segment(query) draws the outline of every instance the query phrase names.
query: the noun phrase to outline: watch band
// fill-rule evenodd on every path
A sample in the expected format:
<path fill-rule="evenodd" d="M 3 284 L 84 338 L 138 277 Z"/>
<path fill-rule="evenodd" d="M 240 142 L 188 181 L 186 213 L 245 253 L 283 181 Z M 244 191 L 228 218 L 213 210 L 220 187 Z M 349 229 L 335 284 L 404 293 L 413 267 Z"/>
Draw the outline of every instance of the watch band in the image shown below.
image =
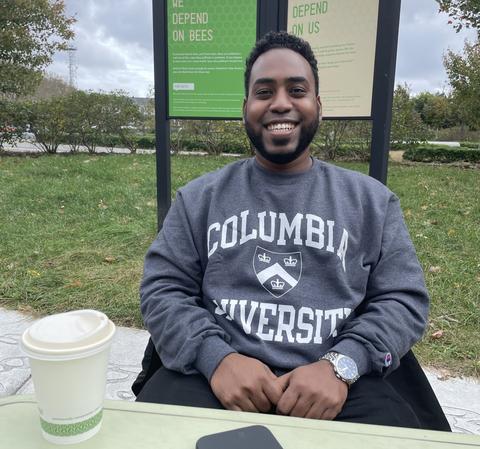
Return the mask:
<path fill-rule="evenodd" d="M 335 352 L 328 352 L 319 359 L 321 360 L 326 360 L 330 362 L 333 368 L 335 376 L 339 379 L 346 383 L 349 387 L 356 381 L 357 381 L 359 377 L 357 368 L 354 360 L 349 357 L 339 353 Z M 353 364 L 354 369 L 351 377 L 346 377 L 339 372 L 338 362 L 343 358 L 348 360 L 348 363 Z"/>

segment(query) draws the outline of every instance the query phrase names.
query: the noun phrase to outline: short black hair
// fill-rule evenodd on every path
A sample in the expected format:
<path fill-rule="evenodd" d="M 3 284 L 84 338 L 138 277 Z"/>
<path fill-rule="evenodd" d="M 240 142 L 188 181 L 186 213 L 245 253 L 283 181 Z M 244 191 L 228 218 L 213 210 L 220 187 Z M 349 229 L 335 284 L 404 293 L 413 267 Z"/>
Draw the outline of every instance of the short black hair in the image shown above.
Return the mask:
<path fill-rule="evenodd" d="M 265 35 L 262 39 L 258 40 L 246 60 L 246 67 L 244 75 L 245 96 L 248 97 L 250 77 L 252 67 L 256 60 L 264 53 L 272 49 L 281 48 L 289 49 L 298 53 L 306 59 L 312 70 L 315 82 L 315 91 L 317 96 L 319 93 L 319 83 L 317 61 L 311 48 L 310 44 L 306 41 L 294 35 L 292 35 L 284 31 L 277 32 L 271 31 Z"/>

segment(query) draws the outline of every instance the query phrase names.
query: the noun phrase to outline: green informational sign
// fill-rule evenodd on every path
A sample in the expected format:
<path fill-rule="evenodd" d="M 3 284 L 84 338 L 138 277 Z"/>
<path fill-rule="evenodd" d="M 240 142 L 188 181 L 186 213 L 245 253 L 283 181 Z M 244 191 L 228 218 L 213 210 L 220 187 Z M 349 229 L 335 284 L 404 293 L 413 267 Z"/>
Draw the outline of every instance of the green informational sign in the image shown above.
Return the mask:
<path fill-rule="evenodd" d="M 168 0 L 167 6 L 168 26 L 168 83 L 169 107 L 168 114 L 170 118 L 190 117 L 195 118 L 242 118 L 242 104 L 244 96 L 243 79 L 245 60 L 256 40 L 257 18 L 257 0 Z"/>

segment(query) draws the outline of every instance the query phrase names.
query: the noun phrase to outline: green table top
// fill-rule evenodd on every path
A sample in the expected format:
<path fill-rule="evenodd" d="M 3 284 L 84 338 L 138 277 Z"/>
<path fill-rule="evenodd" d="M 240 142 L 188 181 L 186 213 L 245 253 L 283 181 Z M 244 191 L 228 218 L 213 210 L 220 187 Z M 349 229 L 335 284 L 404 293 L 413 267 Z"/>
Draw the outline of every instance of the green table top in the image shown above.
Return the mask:
<path fill-rule="evenodd" d="M 105 404 L 103 425 L 99 433 L 89 440 L 73 446 L 88 449 L 122 449 L 194 449 L 196 441 L 203 435 L 254 425 L 264 425 L 270 429 L 284 449 L 338 449 L 343 448 L 394 449 L 398 448 L 421 449 L 471 447 L 480 447 L 480 436 L 457 434 L 442 432 L 324 421 L 268 415 L 186 407 L 106 400 Z M 0 400 L 0 448 L 8 448 L 37 449 L 58 447 L 43 440 L 40 429 L 37 405 L 33 396 L 12 396 Z"/>

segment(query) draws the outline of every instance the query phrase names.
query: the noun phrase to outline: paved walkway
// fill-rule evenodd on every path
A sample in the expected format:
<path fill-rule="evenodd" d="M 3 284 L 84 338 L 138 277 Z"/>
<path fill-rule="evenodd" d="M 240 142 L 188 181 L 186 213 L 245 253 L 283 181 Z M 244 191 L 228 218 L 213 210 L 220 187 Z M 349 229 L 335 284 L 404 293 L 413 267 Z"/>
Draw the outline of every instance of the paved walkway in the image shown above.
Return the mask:
<path fill-rule="evenodd" d="M 20 349 L 18 343 L 23 332 L 34 320 L 20 313 L 0 308 L 0 397 L 17 394 L 33 394 L 34 390 L 27 358 Z M 448 378 L 442 373 L 431 370 L 426 370 L 427 376 L 441 404 L 454 431 L 464 433 L 480 435 L 480 382 L 474 379 Z M 130 387 L 140 370 L 142 354 L 148 340 L 148 332 L 141 330 L 118 327 L 111 350 L 107 381 L 106 398 L 110 399 L 131 401 L 135 399 Z"/>

